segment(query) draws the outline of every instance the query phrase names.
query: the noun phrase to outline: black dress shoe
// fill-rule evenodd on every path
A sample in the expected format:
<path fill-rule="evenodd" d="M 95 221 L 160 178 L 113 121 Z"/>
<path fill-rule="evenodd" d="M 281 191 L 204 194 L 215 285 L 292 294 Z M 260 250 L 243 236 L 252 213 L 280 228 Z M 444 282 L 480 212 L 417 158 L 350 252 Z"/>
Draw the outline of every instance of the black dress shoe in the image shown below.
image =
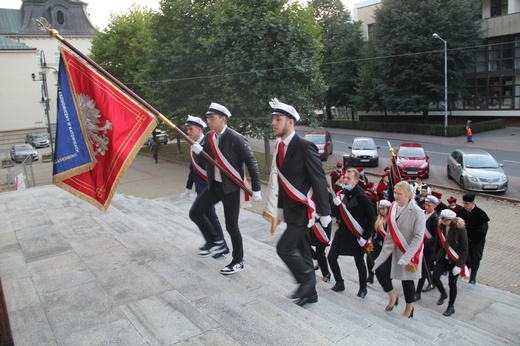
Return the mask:
<path fill-rule="evenodd" d="M 447 300 L 447 296 L 444 292 L 444 294 L 441 294 L 441 296 L 437 302 L 437 305 L 443 305 L 443 304 L 445 300 L 446 298 Z"/>
<path fill-rule="evenodd" d="M 476 284 L 476 280 L 475 279 L 471 279 L 470 281 L 469 279 L 469 284 L 475 285 Z"/>
<path fill-rule="evenodd" d="M 422 292 L 426 293 L 427 292 L 428 292 L 433 289 L 434 289 L 434 287 L 430 287 L 430 285 L 427 285 L 426 287 L 422 289 Z"/>
<path fill-rule="evenodd" d="M 293 299 L 299 299 L 301 296 L 301 286 L 299 286 L 297 290 L 292 294 L 291 294 L 290 298 Z"/>
<path fill-rule="evenodd" d="M 336 292 L 344 291 L 345 289 L 344 282 L 342 281 L 340 282 L 336 282 L 336 284 L 330 289 Z"/>
<path fill-rule="evenodd" d="M 447 310 L 442 314 L 447 317 L 448 317 L 452 315 L 455 311 L 455 310 L 453 306 L 448 306 Z"/>
<path fill-rule="evenodd" d="M 357 296 L 364 299 L 366 297 L 367 293 L 367 288 L 360 288 L 357 294 Z"/>
<path fill-rule="evenodd" d="M 314 295 L 306 297 L 302 297 L 298 299 L 298 300 L 294 302 L 299 306 L 304 306 L 305 304 L 312 303 L 316 303 L 318 300 L 318 296 L 316 292 Z"/>
<path fill-rule="evenodd" d="M 370 272 L 367 278 L 367 283 L 373 284 L 374 282 L 374 272 Z"/>
<path fill-rule="evenodd" d="M 415 293 L 413 301 L 414 302 L 421 300 L 421 293 Z"/>

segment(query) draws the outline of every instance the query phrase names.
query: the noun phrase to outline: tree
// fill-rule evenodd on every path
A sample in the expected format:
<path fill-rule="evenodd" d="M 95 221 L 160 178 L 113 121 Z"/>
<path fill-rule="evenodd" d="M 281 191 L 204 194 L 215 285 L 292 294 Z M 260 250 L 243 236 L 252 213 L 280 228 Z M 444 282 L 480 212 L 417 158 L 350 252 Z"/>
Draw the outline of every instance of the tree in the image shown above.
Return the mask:
<path fill-rule="evenodd" d="M 320 28 L 314 21 L 311 10 L 303 8 L 297 4 L 291 4 L 286 0 L 260 0 L 251 2 L 246 0 L 192 1 L 187 0 L 163 1 L 161 5 L 162 16 L 157 18 L 153 26 L 156 36 L 153 59 L 149 62 L 154 65 L 154 79 L 164 81 L 149 89 L 159 103 L 183 117 L 190 113 L 203 114 L 211 100 L 225 104 L 233 114 L 229 122 L 241 132 L 265 139 L 267 159 L 269 155 L 268 140 L 272 135 L 269 100 L 274 97 L 296 106 L 303 118 L 312 123 L 317 118 L 314 111 L 319 104 L 318 96 L 323 92 L 323 83 L 319 67 L 321 63 L 321 41 Z"/>
<path fill-rule="evenodd" d="M 380 81 L 378 89 L 385 109 L 397 112 L 422 112 L 424 122 L 428 121 L 428 111 L 430 102 L 436 102 L 444 98 L 444 49 L 441 42 L 432 37 L 432 33 L 437 33 L 449 43 L 448 59 L 449 89 L 452 94 L 462 93 L 464 68 L 474 61 L 475 53 L 473 48 L 481 43 L 482 33 L 479 20 L 480 14 L 480 6 L 478 1 L 470 0 L 383 0 L 382 6 L 375 10 L 375 23 L 373 32 L 374 42 L 379 59 L 376 65 Z"/>
<path fill-rule="evenodd" d="M 357 83 L 358 76 L 359 62 L 363 55 L 363 48 L 364 44 L 362 35 L 361 22 L 353 22 L 349 11 L 345 8 L 340 0 L 311 0 L 308 5 L 314 9 L 314 16 L 322 28 L 323 56 L 323 64 L 321 69 L 327 88 L 323 98 L 323 103 L 326 109 L 327 119 L 332 120 L 331 106 L 346 106 L 354 104 L 355 87 Z"/>
<path fill-rule="evenodd" d="M 103 31 L 96 31 L 93 36 L 90 57 L 111 74 L 126 85 L 136 93 L 143 97 L 144 95 L 141 83 L 144 73 L 143 69 L 151 54 L 149 47 L 152 39 L 152 35 L 150 31 L 150 25 L 153 14 L 152 10 L 137 5 L 133 5 L 127 14 L 111 15 L 111 20 L 107 28 Z"/>

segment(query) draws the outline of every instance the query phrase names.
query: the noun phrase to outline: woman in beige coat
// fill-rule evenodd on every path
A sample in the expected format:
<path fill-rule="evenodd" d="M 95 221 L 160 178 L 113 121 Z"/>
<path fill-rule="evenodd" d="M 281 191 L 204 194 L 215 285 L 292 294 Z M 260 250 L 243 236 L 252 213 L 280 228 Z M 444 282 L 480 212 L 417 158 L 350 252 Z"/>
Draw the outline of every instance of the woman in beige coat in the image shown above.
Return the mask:
<path fill-rule="evenodd" d="M 376 275 L 385 292 L 389 294 L 390 300 L 385 310 L 390 312 L 398 303 L 398 294 L 393 290 L 392 279 L 401 280 L 406 303 L 403 315 L 408 318 L 413 317 L 413 301 L 415 290 L 414 280 L 421 279 L 421 272 L 422 248 L 425 226 L 425 220 L 424 211 L 417 206 L 408 183 L 403 181 L 394 186 L 394 197 L 395 201 L 392 205 L 388 218 L 389 230 L 388 235 L 385 239 L 381 252 L 375 262 Z M 391 224 L 395 226 L 392 231 Z"/>

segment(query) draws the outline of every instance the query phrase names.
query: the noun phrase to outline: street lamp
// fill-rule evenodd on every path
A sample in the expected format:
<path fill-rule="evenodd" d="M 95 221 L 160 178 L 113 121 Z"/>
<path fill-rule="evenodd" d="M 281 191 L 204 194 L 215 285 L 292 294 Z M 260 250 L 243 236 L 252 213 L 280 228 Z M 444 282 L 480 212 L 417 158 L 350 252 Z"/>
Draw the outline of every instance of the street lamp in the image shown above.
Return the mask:
<path fill-rule="evenodd" d="M 49 69 L 53 69 L 57 75 L 58 71 L 55 68 L 47 66 L 45 58 L 44 50 L 40 50 L 40 65 L 41 71 L 39 74 L 41 79 L 35 79 L 35 73 L 32 74 L 32 81 L 38 81 L 42 82 L 41 90 L 42 92 L 42 97 L 41 102 L 45 108 L 45 114 L 47 121 L 47 130 L 49 135 L 50 145 L 51 157 L 54 158 L 53 141 L 51 124 L 50 119 L 50 100 L 48 96 L 48 92 L 47 81 L 46 75 Z"/>
<path fill-rule="evenodd" d="M 445 100 L 444 123 L 444 136 L 447 137 L 448 117 L 448 73 L 447 52 L 447 41 L 443 39 L 436 33 L 435 32 L 432 36 L 437 39 L 438 39 L 444 43 L 444 85 Z"/>

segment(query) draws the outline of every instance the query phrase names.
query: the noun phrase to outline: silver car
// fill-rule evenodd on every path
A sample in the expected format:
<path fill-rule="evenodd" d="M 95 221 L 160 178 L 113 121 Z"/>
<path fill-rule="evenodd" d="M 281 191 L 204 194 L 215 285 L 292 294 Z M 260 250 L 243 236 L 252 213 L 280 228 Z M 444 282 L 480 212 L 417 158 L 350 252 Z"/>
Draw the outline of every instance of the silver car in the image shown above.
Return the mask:
<path fill-rule="evenodd" d="M 447 166 L 447 175 L 449 179 L 453 179 L 460 184 L 461 188 L 473 191 L 496 192 L 505 192 L 508 188 L 508 180 L 507 176 L 502 169 L 503 164 L 498 164 L 496 160 L 486 151 L 478 149 L 457 149 L 448 157 Z"/>
<path fill-rule="evenodd" d="M 18 163 L 24 161 L 28 156 L 32 156 L 32 161 L 37 161 L 39 158 L 37 151 L 29 144 L 17 144 L 13 145 L 10 151 L 10 156 L 13 161 Z"/>
<path fill-rule="evenodd" d="M 351 151 L 350 152 L 350 164 L 353 166 L 371 166 L 378 167 L 379 163 L 378 149 L 381 147 L 377 146 L 375 142 L 372 138 L 368 137 L 357 137 L 353 139 L 352 145 L 348 147 Z"/>

